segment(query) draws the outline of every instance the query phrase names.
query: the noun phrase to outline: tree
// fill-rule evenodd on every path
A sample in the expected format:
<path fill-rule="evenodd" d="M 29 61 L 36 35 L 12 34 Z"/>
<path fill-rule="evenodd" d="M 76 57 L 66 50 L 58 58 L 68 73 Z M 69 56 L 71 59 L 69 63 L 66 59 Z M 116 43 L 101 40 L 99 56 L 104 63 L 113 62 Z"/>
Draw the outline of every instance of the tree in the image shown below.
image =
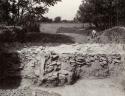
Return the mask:
<path fill-rule="evenodd" d="M 32 0 L 34 1 L 30 0 L 0 0 L 0 13 L 2 13 L 3 14 L 0 19 L 1 21 L 4 17 L 5 19 L 3 20 L 8 22 L 8 19 L 12 19 L 10 20 L 17 24 L 20 24 L 25 22 L 26 20 L 30 22 L 31 21 L 39 21 L 42 17 L 43 19 L 43 14 L 47 12 L 48 11 L 48 7 L 50 6 L 54 6 L 54 3 L 55 5 L 58 1 L 62 1 L 60 0 Z"/>
<path fill-rule="evenodd" d="M 5 1 L 7 0 L 3 1 L 5 0 L 0 0 L 0 22 L 4 22 L 5 23 L 4 21 L 8 21 L 10 19 L 9 14 L 10 6 L 9 2 Z"/>
<path fill-rule="evenodd" d="M 82 4 L 81 4 L 77 13 L 76 18 L 80 21 L 84 23 L 93 23 L 96 27 L 105 28 L 103 27 L 107 28 L 118 25 L 125 22 L 125 5 L 124 7 L 125 3 L 125 0 L 83 0 Z"/>
<path fill-rule="evenodd" d="M 53 21 L 54 20 L 48 17 L 44 17 L 39 21 L 46 23 L 52 23 Z"/>
<path fill-rule="evenodd" d="M 61 17 L 59 16 L 57 17 L 55 17 L 54 22 L 58 23 L 61 22 Z"/>

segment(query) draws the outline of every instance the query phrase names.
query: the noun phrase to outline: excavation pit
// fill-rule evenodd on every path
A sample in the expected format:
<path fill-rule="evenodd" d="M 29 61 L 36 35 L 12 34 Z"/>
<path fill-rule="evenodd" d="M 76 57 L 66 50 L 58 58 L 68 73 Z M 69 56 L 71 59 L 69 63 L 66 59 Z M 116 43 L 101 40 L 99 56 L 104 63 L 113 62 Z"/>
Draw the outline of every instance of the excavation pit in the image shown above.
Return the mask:
<path fill-rule="evenodd" d="M 51 47 L 33 46 L 29 48 L 24 48 L 20 50 L 17 50 L 18 53 L 21 60 L 21 64 L 22 68 L 21 73 L 21 77 L 24 79 L 28 79 L 32 80 L 32 84 L 40 86 L 44 86 L 48 87 L 55 86 L 62 86 L 68 84 L 74 84 L 77 80 L 87 78 L 99 78 L 103 79 L 104 78 L 108 78 L 113 76 L 117 76 L 123 72 L 124 70 L 124 45 L 118 44 L 106 44 L 108 45 L 102 44 L 76 44 L 72 45 L 64 45 Z"/>

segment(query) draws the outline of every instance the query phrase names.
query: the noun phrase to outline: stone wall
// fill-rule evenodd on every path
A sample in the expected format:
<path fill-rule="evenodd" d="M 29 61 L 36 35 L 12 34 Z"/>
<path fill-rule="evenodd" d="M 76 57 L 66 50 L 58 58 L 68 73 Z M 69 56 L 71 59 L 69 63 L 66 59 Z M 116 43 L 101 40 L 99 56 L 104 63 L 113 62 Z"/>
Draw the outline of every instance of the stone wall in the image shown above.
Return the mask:
<path fill-rule="evenodd" d="M 123 63 L 121 59 L 121 55 L 119 54 L 110 54 L 112 55 L 104 54 L 94 54 L 90 55 L 77 53 L 69 53 L 59 54 L 52 51 L 48 51 L 48 52 L 40 50 L 38 52 L 33 50 L 31 51 L 21 52 L 20 57 L 21 59 L 22 57 L 22 65 L 24 65 L 24 68 L 21 73 L 23 77 L 28 79 L 32 79 L 34 84 L 37 84 L 43 86 L 59 86 L 67 84 L 71 84 L 75 83 L 78 79 L 85 78 L 106 78 L 112 76 L 116 76 L 122 72 L 123 68 Z"/>
<path fill-rule="evenodd" d="M 1 70 L 0 75 L 3 79 L 3 77 L 11 76 L 16 77 L 14 76 L 19 76 L 24 79 L 28 79 L 32 81 L 33 84 L 44 86 L 61 86 L 67 84 L 72 84 L 76 82 L 77 80 L 85 78 L 106 78 L 114 76 L 118 76 L 121 72 L 124 72 L 124 58 L 125 56 L 121 56 L 125 54 L 118 53 L 114 54 L 113 52 L 115 52 L 118 50 L 108 53 L 109 54 L 106 53 L 108 48 L 104 48 L 105 45 L 100 47 L 90 45 L 90 47 L 86 48 L 87 45 L 82 47 L 80 44 L 80 46 L 76 46 L 79 50 L 72 48 L 76 48 L 75 47 L 74 45 L 70 46 L 66 45 L 68 46 L 55 47 L 51 47 L 47 48 L 40 46 L 41 47 L 35 46 L 37 47 L 26 48 L 19 50 L 15 51 L 17 52 L 12 54 L 7 54 L 1 55 Z M 106 49 L 100 52 L 97 49 L 103 50 L 99 48 L 101 48 Z M 92 52 L 91 54 L 85 53 L 87 52 Z M 82 48 L 87 50 L 88 51 L 82 50 L 82 49 Z M 80 50 L 79 47 L 81 48 L 81 52 Z M 96 50 L 93 52 L 91 51 Z M 95 54 L 93 53 L 96 52 Z"/>

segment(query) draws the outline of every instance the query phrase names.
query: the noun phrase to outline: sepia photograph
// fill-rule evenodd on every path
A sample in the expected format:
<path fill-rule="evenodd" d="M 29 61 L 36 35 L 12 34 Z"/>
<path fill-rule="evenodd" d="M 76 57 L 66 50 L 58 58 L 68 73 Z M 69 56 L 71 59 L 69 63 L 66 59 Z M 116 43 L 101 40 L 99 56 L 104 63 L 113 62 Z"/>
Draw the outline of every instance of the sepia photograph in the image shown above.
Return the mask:
<path fill-rule="evenodd" d="M 125 96 L 125 0 L 0 0 L 0 96 Z"/>

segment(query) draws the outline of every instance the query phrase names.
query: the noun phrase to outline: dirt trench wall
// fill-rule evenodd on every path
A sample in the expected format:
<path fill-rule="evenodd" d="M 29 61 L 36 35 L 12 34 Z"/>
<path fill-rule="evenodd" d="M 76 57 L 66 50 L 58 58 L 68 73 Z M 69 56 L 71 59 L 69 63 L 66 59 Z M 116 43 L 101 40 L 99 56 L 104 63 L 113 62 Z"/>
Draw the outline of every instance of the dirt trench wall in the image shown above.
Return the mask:
<path fill-rule="evenodd" d="M 97 78 L 105 78 L 116 75 L 120 74 L 121 71 L 122 73 L 123 67 L 123 63 L 121 59 L 121 55 L 119 54 L 113 54 L 109 55 L 105 54 L 94 54 L 90 55 L 77 53 L 73 53 L 59 54 L 52 51 L 48 52 L 42 51 L 37 52 L 33 52 L 33 51 L 28 53 L 28 50 L 27 53 L 21 53 L 20 56 L 22 59 L 22 64 L 24 65 L 24 69 L 22 70 L 22 74 L 23 78 L 25 78 L 32 79 L 35 85 L 36 84 L 46 86 L 59 86 L 67 84 L 71 84 L 75 83 L 78 79 L 84 78 L 88 78 L 92 77 Z"/>

